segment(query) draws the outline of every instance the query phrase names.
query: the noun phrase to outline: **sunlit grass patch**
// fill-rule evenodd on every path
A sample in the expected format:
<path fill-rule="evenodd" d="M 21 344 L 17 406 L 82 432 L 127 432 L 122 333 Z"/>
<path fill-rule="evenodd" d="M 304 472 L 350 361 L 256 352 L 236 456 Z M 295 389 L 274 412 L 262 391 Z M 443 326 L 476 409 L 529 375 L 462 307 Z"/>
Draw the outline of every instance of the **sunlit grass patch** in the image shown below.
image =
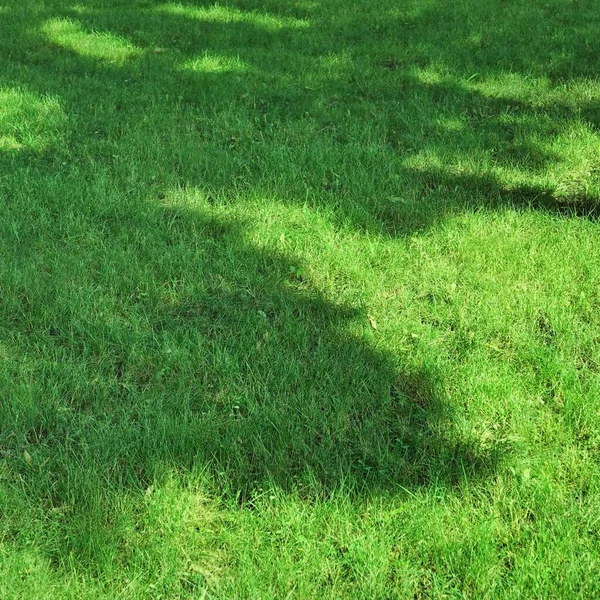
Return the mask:
<path fill-rule="evenodd" d="M 246 23 L 267 30 L 273 31 L 285 28 L 304 28 L 309 26 L 308 21 L 289 17 L 281 17 L 256 11 L 248 11 L 218 4 L 208 7 L 197 7 L 171 3 L 159 5 L 156 9 L 157 13 L 163 13 L 191 18 L 199 21 L 219 23 Z"/>
<path fill-rule="evenodd" d="M 72 51 L 80 55 L 110 62 L 119 63 L 140 55 L 141 50 L 125 40 L 108 32 L 102 32 L 86 31 L 80 22 L 71 19 L 57 18 L 48 20 L 42 25 L 41 30 L 51 42 L 61 47 Z"/>
<path fill-rule="evenodd" d="M 40 96 L 20 88 L 0 88 L 0 148 L 7 150 L 41 150 L 51 145 L 59 140 L 66 121 L 64 111 L 58 98 L 50 96 Z"/>
<path fill-rule="evenodd" d="M 203 73 L 226 73 L 230 72 L 237 73 L 242 73 L 248 71 L 248 65 L 243 62 L 239 57 L 226 56 L 222 56 L 206 53 L 203 56 L 187 60 L 181 63 L 178 68 L 184 71 Z"/>
<path fill-rule="evenodd" d="M 67 585 L 61 575 L 57 573 L 49 558 L 34 548 L 23 549 L 17 551 L 0 542 L 0 595 L 4 598 L 24 598 L 28 597 L 47 598 L 60 597 L 66 600 L 75 600 L 82 597 L 104 598 L 100 587 L 85 578 L 73 577 Z"/>

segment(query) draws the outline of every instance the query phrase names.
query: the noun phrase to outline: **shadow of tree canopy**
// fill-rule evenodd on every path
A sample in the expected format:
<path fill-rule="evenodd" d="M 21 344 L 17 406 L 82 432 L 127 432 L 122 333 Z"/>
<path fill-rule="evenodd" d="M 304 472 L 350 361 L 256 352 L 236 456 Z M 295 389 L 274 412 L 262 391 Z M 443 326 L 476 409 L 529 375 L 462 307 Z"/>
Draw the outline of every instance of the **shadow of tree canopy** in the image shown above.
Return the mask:
<path fill-rule="evenodd" d="M 597 97 L 576 106 L 560 100 L 539 103 L 500 92 L 493 97 L 466 83 L 464 78 L 507 75 L 547 77 L 549 87 L 580 78 L 596 78 L 597 18 L 592 2 L 577 3 L 587 16 L 570 23 L 557 2 L 413 2 L 400 9 L 395 3 L 341 2 L 335 19 L 318 4 L 253 0 L 221 3 L 224 13 L 215 17 L 213 2 L 88 2 L 79 7 L 59 0 L 25 6 L 10 1 L 2 13 L 0 85 L 58 98 L 67 118 L 61 142 L 43 149 L 0 151 L 2 171 L 30 169 L 31 178 L 42 178 L 35 195 L 54 185 L 44 216 L 32 215 L 29 235 L 52 240 L 57 255 L 48 286 L 36 298 L 20 292 L 16 279 L 4 309 L 8 330 L 29 348 L 25 360 L 36 376 L 11 393 L 14 407 L 54 389 L 53 401 L 12 415 L 19 432 L 8 444 L 36 443 L 49 458 L 48 491 L 61 498 L 75 489 L 65 477 L 64 455 L 78 456 L 86 471 L 93 465 L 100 479 L 126 486 L 145 485 L 160 462 L 186 467 L 208 463 L 224 489 L 244 496 L 267 481 L 286 489 L 314 482 L 324 493 L 342 482 L 370 490 L 456 482 L 461 476 L 489 472 L 497 458 L 494 453 L 451 441 L 452 416 L 435 371 L 380 352 L 343 330 L 357 308 L 331 305 L 304 281 L 290 277 L 290 259 L 240 243 L 247 225 L 220 222 L 217 210 L 250 193 L 332 212 L 339 223 L 387 235 L 409 235 L 466 206 L 523 206 L 556 211 L 582 206 L 581 214 L 594 213 L 596 196 L 562 197 L 543 183 L 506 183 L 495 170 L 455 167 L 452 157 L 540 175 L 561 157 L 548 141 L 583 117 L 590 129 L 598 128 Z M 85 196 L 62 200 L 55 187 L 74 179 L 108 189 L 107 205 L 87 206 Z M 201 211 L 167 206 L 161 201 L 173 190 L 200 190 L 207 203 Z M 73 280 L 105 309 L 78 315 L 73 308 L 69 269 L 84 270 Z M 101 35 L 110 35 L 128 49 L 120 60 L 102 57 Z M 90 245 L 60 245 L 74 219 Z M 117 272 L 130 262 L 148 277 L 143 281 L 125 269 L 117 293 L 108 264 Z M 184 355 L 198 366 L 183 378 L 177 362 Z M 60 31 L 79 35 L 81 48 L 65 43 Z M 3 202 L 7 208 L 16 192 L 3 182 Z M 176 248 L 168 257 L 181 263 L 166 266 L 163 248 Z M 417 159 L 428 152 L 438 158 L 434 164 Z M 56 366 L 36 369 L 51 355 Z M 436 28 L 434 24 L 450 21 L 455 29 Z M 149 230 L 163 244 L 149 245 Z M 371 34 L 382 42 L 371 53 Z M 16 264 L 33 259 L 25 250 Z"/>
<path fill-rule="evenodd" d="M 284 257 L 239 244 L 242 229 L 199 211 L 157 205 L 89 206 L 64 204 L 64 215 L 78 214 L 80 222 L 72 233 L 86 231 L 80 252 L 60 251 L 60 232 L 56 237 L 56 264 L 46 268 L 47 285 L 41 284 L 37 296 L 19 288 L 22 281 L 8 282 L 8 303 L 4 305 L 5 333 L 27 349 L 6 367 L 31 373 L 31 379 L 4 391 L 11 400 L 7 411 L 13 428 L 2 432 L 7 447 L 33 446 L 43 462 L 51 504 L 88 491 L 98 480 L 136 489 L 150 484 L 162 464 L 188 470 L 199 464 L 209 464 L 222 489 L 244 501 L 253 490 L 268 485 L 325 494 L 343 484 L 357 491 L 458 483 L 461 477 L 493 468 L 496 450 L 455 441 L 450 411 L 433 368 L 398 367 L 396 361 L 344 331 L 344 323 L 356 316 L 357 308 L 333 305 L 318 295 L 307 282 L 292 274 Z M 86 484 L 79 487 L 73 481 L 73 457 L 77 457 Z M 31 233 L 39 232 L 40 222 L 31 223 Z M 62 271 L 72 274 L 70 280 L 56 275 Z M 31 256 L 21 256 L 21 263 L 31 262 Z"/>
<path fill-rule="evenodd" d="M 599 98 L 585 89 L 571 101 L 558 88 L 597 79 L 594 29 L 598 17 L 591 2 L 580 2 L 567 16 L 558 2 L 535 3 L 507 2 L 446 4 L 415 2 L 402 6 L 339 3 L 338 12 L 305 3 L 249 2 L 127 3 L 91 2 L 77 8 L 62 2 L 46 3 L 27 13 L 8 12 L 12 35 L 30 42 L 19 45 L 21 55 L 11 52 L 3 82 L 60 96 L 66 86 L 80 90 L 82 101 L 66 109 L 86 148 L 73 145 L 51 161 L 78 160 L 105 146 L 108 164 L 129 139 L 143 136 L 150 140 L 147 153 L 130 159 L 144 165 L 144 173 L 169 173 L 165 185 L 200 185 L 222 199 L 236 198 L 242 188 L 328 210 L 333 207 L 339 221 L 388 235 L 405 234 L 422 228 L 455 207 L 486 204 L 530 207 L 531 194 L 518 195 L 518 189 L 539 188 L 548 200 L 543 207 L 585 213 L 578 205 L 595 206 L 598 196 L 597 156 L 590 150 L 592 189 L 555 193 L 556 182 L 545 177 L 550 167 L 558 167 L 565 161 L 553 142 L 582 124 L 597 131 Z M 133 45 L 140 53 L 120 64 L 75 51 L 48 34 L 48 21 L 77 28 L 82 37 L 107 33 Z M 462 180 L 460 198 L 431 202 L 428 182 L 438 172 L 441 161 L 451 177 Z M 482 196 L 472 192 L 473 180 L 505 179 L 511 176 L 541 180 L 509 186 L 514 192 Z M 514 77 L 514 86 L 500 82 L 497 91 L 481 90 L 471 80 Z M 519 92 L 532 77 L 541 91 L 538 97 Z M 159 142 L 155 114 L 163 114 Z M 373 51 L 368 32 L 378 37 L 377 51 Z M 47 67 L 59 68 L 51 79 L 46 76 Z M 127 181 L 124 185 L 147 185 L 148 181 Z M 569 164 L 558 169 L 569 178 Z M 421 162 L 416 170 L 406 162 Z"/>

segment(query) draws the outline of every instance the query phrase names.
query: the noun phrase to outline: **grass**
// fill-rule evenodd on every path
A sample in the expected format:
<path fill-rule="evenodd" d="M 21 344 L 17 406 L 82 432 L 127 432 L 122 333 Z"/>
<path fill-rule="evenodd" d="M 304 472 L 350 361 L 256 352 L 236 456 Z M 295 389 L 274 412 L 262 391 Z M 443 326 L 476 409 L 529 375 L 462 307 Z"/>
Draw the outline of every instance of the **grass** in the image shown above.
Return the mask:
<path fill-rule="evenodd" d="M 322 0 L 125 1 L 5 0 L 0 5 L 0 598 L 21 598 L 592 598 L 600 595 L 600 248 L 596 216 L 600 205 L 600 83 L 598 73 L 600 15 L 596 0 L 558 1 Z"/>

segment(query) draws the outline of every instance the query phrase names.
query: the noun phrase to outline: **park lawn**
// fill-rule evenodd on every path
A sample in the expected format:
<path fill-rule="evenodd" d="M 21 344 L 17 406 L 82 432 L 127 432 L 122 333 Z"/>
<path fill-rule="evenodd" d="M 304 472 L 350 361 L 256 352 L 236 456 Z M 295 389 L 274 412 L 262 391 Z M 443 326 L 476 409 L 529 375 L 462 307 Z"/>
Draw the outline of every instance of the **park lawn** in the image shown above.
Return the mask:
<path fill-rule="evenodd" d="M 0 0 L 0 599 L 27 599 L 595 598 L 600 596 L 600 178 L 600 13 L 597 0 L 317 0 L 183 0 L 180 4 L 150 0 Z"/>

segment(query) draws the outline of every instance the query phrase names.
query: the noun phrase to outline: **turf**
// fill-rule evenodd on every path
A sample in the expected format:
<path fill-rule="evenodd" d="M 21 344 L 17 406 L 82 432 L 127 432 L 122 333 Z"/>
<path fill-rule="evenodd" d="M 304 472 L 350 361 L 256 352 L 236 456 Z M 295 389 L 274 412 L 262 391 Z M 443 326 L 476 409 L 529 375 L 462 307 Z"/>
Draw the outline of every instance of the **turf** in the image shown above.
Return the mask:
<path fill-rule="evenodd" d="M 597 0 L 349 0 L 203 0 L 163 3 L 150 0 L 3 0 L 0 4 L 0 598 L 38 599 L 581 598 L 600 597 L 600 223 L 600 13 Z"/>

